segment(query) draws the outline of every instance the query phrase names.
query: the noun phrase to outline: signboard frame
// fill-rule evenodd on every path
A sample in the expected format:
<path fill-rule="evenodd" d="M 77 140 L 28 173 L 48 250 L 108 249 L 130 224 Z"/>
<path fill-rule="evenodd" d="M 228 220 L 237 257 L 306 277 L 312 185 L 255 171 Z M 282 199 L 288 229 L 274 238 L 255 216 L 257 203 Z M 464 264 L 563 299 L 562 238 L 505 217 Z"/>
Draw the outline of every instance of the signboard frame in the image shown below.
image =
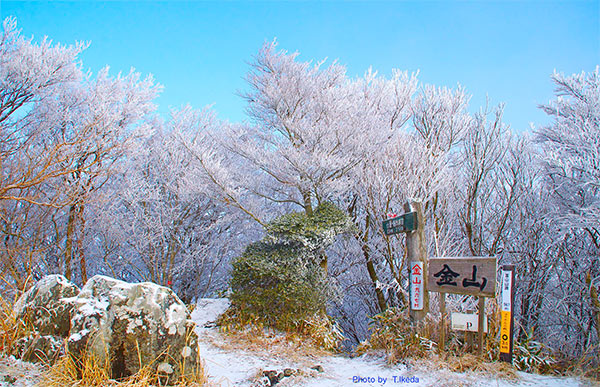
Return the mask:
<path fill-rule="evenodd" d="M 478 297 L 478 353 L 481 357 L 483 352 L 484 322 L 486 317 L 485 312 L 485 297 L 495 297 L 497 268 L 496 257 L 449 257 L 447 258 L 432 258 L 428 260 L 427 291 L 437 292 L 441 294 L 441 303 L 440 310 L 442 315 L 441 324 L 441 338 L 440 351 L 444 351 L 445 337 L 445 293 L 469 295 Z"/>
<path fill-rule="evenodd" d="M 428 262 L 428 272 L 427 291 L 468 295 L 483 297 L 495 297 L 496 279 L 496 257 L 453 257 L 451 258 L 431 258 Z"/>

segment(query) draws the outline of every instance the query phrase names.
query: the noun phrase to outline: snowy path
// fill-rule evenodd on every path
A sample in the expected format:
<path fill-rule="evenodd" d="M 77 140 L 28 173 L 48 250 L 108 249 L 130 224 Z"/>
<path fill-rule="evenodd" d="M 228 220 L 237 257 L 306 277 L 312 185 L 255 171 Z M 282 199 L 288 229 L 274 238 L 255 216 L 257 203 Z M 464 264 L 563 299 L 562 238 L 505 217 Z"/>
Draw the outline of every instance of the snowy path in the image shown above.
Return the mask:
<path fill-rule="evenodd" d="M 292 359 L 288 356 L 240 349 L 227 345 L 227 339 L 218 333 L 216 329 L 203 327 L 213 320 L 228 307 L 227 299 L 204 299 L 199 301 L 197 307 L 192 314 L 192 319 L 199 324 L 197 331 L 200 337 L 201 352 L 211 384 L 218 386 L 259 386 L 263 370 L 282 370 L 287 368 L 307 370 L 303 374 L 283 379 L 277 386 L 335 387 L 350 386 L 438 386 L 442 387 L 465 386 L 486 386 L 509 387 L 517 386 L 538 387 L 573 387 L 591 385 L 574 378 L 561 378 L 519 373 L 520 381 L 513 383 L 500 379 L 483 378 L 471 373 L 461 374 L 439 369 L 425 370 L 410 370 L 404 365 L 387 367 L 381 359 L 363 358 L 351 358 L 338 355 L 312 356 Z M 311 370 L 313 365 L 322 365 L 323 373 Z"/>

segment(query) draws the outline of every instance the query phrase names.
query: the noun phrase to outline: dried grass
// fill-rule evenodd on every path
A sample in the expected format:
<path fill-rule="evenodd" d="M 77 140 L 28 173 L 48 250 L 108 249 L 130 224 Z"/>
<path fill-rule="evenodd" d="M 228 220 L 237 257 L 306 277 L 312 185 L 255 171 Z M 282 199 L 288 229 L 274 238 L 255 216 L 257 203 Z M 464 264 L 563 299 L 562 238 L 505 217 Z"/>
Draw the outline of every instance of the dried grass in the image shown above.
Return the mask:
<path fill-rule="evenodd" d="M 0 354 L 4 355 L 8 355 L 13 347 L 16 341 L 29 335 L 32 330 L 31 324 L 25 321 L 17 319 L 16 314 L 13 309 L 13 306 L 17 298 L 15 298 L 11 303 L 0 296 Z"/>
<path fill-rule="evenodd" d="M 329 355 L 332 353 L 324 349 L 317 344 L 310 338 L 299 334 L 291 333 L 284 333 L 268 328 L 259 328 L 252 326 L 240 329 L 229 329 L 204 335 L 203 340 L 220 349 L 228 351 L 242 351 L 260 356 L 270 356 L 275 353 L 281 358 L 287 359 L 293 362 L 298 362 L 309 361 L 306 359 Z"/>
<path fill-rule="evenodd" d="M 433 355 L 428 358 L 412 359 L 408 361 L 413 369 L 425 372 L 432 369 L 444 369 L 454 373 L 469 373 L 479 377 L 486 377 L 492 379 L 499 378 L 514 383 L 520 379 L 515 368 L 508 363 L 500 362 L 491 362 L 485 361 L 478 357 L 471 354 L 467 354 L 462 356 L 443 356 Z"/>
<path fill-rule="evenodd" d="M 108 386 L 121 387 L 145 387 L 164 386 L 166 381 L 165 374 L 158 371 L 153 367 L 154 361 L 142 366 L 139 371 L 129 377 L 117 380 L 111 378 L 111 368 L 108 356 L 104 356 L 104 360 L 100 360 L 87 351 L 80 360 L 68 353 L 46 372 L 38 386 L 43 387 L 81 386 L 98 387 Z M 170 384 L 177 387 L 195 387 L 206 386 L 208 382 L 201 360 L 198 356 L 198 368 L 181 377 L 177 382 Z"/>
<path fill-rule="evenodd" d="M 242 319 L 231 307 L 227 312 L 221 315 L 217 321 L 220 333 L 223 337 L 207 335 L 205 339 L 218 348 L 226 350 L 239 350 L 251 352 L 255 354 L 265 355 L 276 353 L 291 360 L 298 361 L 305 357 L 324 356 L 338 351 L 339 345 L 344 338 L 341 332 L 333 321 L 328 316 L 316 316 L 303 322 L 292 330 L 285 332 L 265 326 L 260 318 L 254 317 Z"/>

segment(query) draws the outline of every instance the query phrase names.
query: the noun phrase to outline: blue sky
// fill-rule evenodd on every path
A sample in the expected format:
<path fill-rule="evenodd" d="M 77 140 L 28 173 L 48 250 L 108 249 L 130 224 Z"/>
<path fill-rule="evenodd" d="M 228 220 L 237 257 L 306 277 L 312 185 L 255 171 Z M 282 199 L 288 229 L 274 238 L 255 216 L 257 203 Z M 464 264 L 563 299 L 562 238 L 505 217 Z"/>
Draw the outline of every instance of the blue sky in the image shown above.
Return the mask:
<path fill-rule="evenodd" d="M 453 87 L 460 83 L 472 95 L 471 110 L 476 111 L 489 97 L 492 104 L 506 103 L 505 120 L 516 131 L 528 130 L 530 121 L 540 125 L 547 121 L 537 105 L 553 98 L 553 87 L 549 77 L 554 69 L 568 74 L 593 70 L 600 62 L 600 1 L 331 1 L 327 2 L 299 1 L 272 2 L 246 1 L 211 2 L 207 1 L 108 1 L 33 2 L 0 0 L 0 17 L 15 16 L 24 35 L 40 39 L 46 35 L 55 42 L 69 44 L 78 41 L 90 41 L 91 45 L 81 57 L 84 67 L 96 71 L 109 64 L 113 74 L 119 71 L 128 72 L 132 66 L 144 74 L 152 73 L 165 88 L 157 102 L 162 113 L 189 103 L 197 109 L 213 103 L 220 119 L 243 121 L 245 103 L 236 93 L 247 88 L 244 77 L 249 68 L 248 63 L 264 42 L 276 38 L 281 49 L 300 52 L 300 60 L 336 59 L 347 67 L 349 76 L 361 76 L 370 65 L 382 75 L 390 75 L 393 68 L 420 72 L 419 79 L 424 83 Z"/>

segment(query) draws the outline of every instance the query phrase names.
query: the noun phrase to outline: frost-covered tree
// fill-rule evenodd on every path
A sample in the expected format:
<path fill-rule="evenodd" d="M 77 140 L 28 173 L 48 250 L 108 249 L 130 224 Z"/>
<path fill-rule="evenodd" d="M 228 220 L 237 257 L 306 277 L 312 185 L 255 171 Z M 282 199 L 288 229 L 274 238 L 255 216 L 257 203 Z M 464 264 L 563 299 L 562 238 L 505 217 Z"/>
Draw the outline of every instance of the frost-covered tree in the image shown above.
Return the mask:
<path fill-rule="evenodd" d="M 552 123 L 535 131 L 543 151 L 542 158 L 546 183 L 551 196 L 554 210 L 549 214 L 549 219 L 555 226 L 555 245 L 563 258 L 556 266 L 556 294 L 563 316 L 561 328 L 552 332 L 562 338 L 570 352 L 582 353 L 600 338 L 600 299 L 598 295 L 600 287 L 600 125 L 600 71 L 598 67 L 592 72 L 567 76 L 555 72 L 551 77 L 555 84 L 556 100 L 540 107 L 551 117 Z"/>
<path fill-rule="evenodd" d="M 262 48 L 252 64 L 253 68 L 247 77 L 251 89 L 244 96 L 248 102 L 247 112 L 255 125 L 237 129 L 232 135 L 241 140 L 227 145 L 229 149 L 254 166 L 264 178 L 260 186 L 252 188 L 255 194 L 276 202 L 289 202 L 300 206 L 307 214 L 311 213 L 313 204 L 347 190 L 347 174 L 388 137 L 393 129 L 403 122 L 403 106 L 407 105 L 415 86 L 415 80 L 404 73 L 396 72 L 391 80 L 383 80 L 370 71 L 363 78 L 353 81 L 346 77 L 344 67 L 335 63 L 325 67 L 323 62 L 313 64 L 296 60 L 298 55 L 276 50 L 275 44 L 268 44 Z"/>
<path fill-rule="evenodd" d="M 460 141 L 470 122 L 470 117 L 466 111 L 467 97 L 460 88 L 454 91 L 427 86 L 418 92 L 402 113 L 404 120 L 376 153 L 366 158 L 351 172 L 353 195 L 348 208 L 359 228 L 357 238 L 376 299 L 379 311 L 385 310 L 388 305 L 404 305 L 406 297 L 404 283 L 407 277 L 405 262 L 404 239 L 403 235 L 388 237 L 383 234 L 381 223 L 390 212 L 401 213 L 407 200 L 418 200 L 425 204 L 428 228 L 438 251 L 445 251 L 448 238 L 442 235 L 447 229 L 451 218 L 444 208 L 444 204 L 449 202 L 449 194 L 454 191 L 453 181 L 450 175 L 456 152 L 456 145 Z"/>
<path fill-rule="evenodd" d="M 145 115 L 153 109 L 151 102 L 158 90 L 151 78 L 140 80 L 138 74 L 132 73 L 127 76 L 110 77 L 106 68 L 95 78 L 83 72 L 76 56 L 86 47 L 83 43 L 72 46 L 53 45 L 47 38 L 38 44 L 22 37 L 16 27 L 16 19 L 10 18 L 4 21 L 0 44 L 0 154 L 2 173 L 0 196 L 3 214 L 4 231 L 3 262 L 18 288 L 24 285 L 24 280 L 33 274 L 42 257 L 44 270 L 61 271 L 70 278 L 76 253 L 79 261 L 79 279 L 86 279 L 86 263 L 81 244 L 85 228 L 84 206 L 90 199 L 90 193 L 101 186 L 110 172 L 111 165 L 120 155 L 133 126 Z"/>
<path fill-rule="evenodd" d="M 44 134 L 36 117 L 41 106 L 61 89 L 72 85 L 81 80 L 81 72 L 76 62 L 77 55 L 86 47 L 82 44 L 71 46 L 53 45 L 47 38 L 37 44 L 21 37 L 14 18 L 7 18 L 3 23 L 0 39 L 0 158 L 1 162 L 0 197 L 2 244 L 2 276 L 20 289 L 26 285 L 27 281 L 36 271 L 36 266 L 45 250 L 45 226 L 53 217 L 57 207 L 61 205 L 56 195 L 48 196 L 43 187 L 76 170 L 69 162 L 78 139 L 56 143 L 43 144 Z"/>
<path fill-rule="evenodd" d="M 266 44 L 255 58 L 252 71 L 248 75 L 250 89 L 244 96 L 248 102 L 248 111 L 253 125 L 235 126 L 231 124 L 221 137 L 209 139 L 203 148 L 189 147 L 202 162 L 210 179 L 222 192 L 225 201 L 240 208 L 261 224 L 266 226 L 268 218 L 299 208 L 310 216 L 314 205 L 329 200 L 341 203 L 352 194 L 354 181 L 350 179 L 350 172 L 365 160 L 374 157 L 378 150 L 407 119 L 410 98 L 416 87 L 416 77 L 395 71 L 391 79 L 383 79 L 370 70 L 361 78 L 353 80 L 347 78 L 343 67 L 335 63 L 326 68 L 323 62 L 315 64 L 297 61 L 297 55 L 276 50 L 275 44 Z M 328 260 L 324 259 L 321 267 L 326 268 Z M 261 212 L 260 207 L 275 209 Z"/>
<path fill-rule="evenodd" d="M 190 301 L 206 294 L 224 281 L 225 259 L 241 249 L 236 247 L 236 238 L 244 221 L 237 222 L 230 210 L 225 208 L 225 204 L 207 195 L 201 181 L 193 177 L 199 167 L 197 158 L 191 157 L 184 144 L 202 136 L 218 124 L 209 110 L 197 111 L 187 107 L 179 111 L 174 111 L 170 120 L 163 123 L 158 121 L 153 122 L 153 134 L 134 141 L 134 145 L 127 153 L 126 169 L 106 187 L 104 200 L 98 202 L 96 212 L 102 221 L 95 227 L 96 234 L 101 236 L 96 242 L 95 250 L 105 257 L 103 270 L 111 275 L 129 280 L 142 280 L 172 286 L 183 299 Z"/>
<path fill-rule="evenodd" d="M 497 251 L 508 220 L 511 214 L 511 209 L 515 202 L 517 192 L 518 176 L 521 170 L 518 160 L 510 160 L 511 136 L 502 120 L 503 106 L 498 106 L 492 119 L 488 121 L 489 111 L 484 110 L 475 115 L 472 125 L 466 133 L 461 150 L 460 161 L 456 172 L 464 188 L 457 191 L 457 198 L 460 204 L 459 218 L 464 239 L 466 245 L 462 253 L 472 256 L 494 256 Z M 514 157 L 521 151 L 516 147 Z"/>
<path fill-rule="evenodd" d="M 556 199 L 556 203 L 560 206 L 557 214 L 567 227 L 583 228 L 588 232 L 596 246 L 600 248 L 600 231 L 597 223 L 600 218 L 600 71 L 598 67 L 593 72 L 576 74 L 568 76 L 554 72 L 552 79 L 556 86 L 556 100 L 541 106 L 554 122 L 535 131 L 543 149 L 543 159 L 547 177 L 547 182 Z"/>
<path fill-rule="evenodd" d="M 152 102 L 158 90 L 150 76 L 141 81 L 140 74 L 131 71 L 126 77 L 120 74 L 113 78 L 108 75 L 108 68 L 103 68 L 94 80 L 88 77 L 73 88 L 55 96 L 52 100 L 51 110 L 58 113 L 54 118 L 44 114 L 45 131 L 56 136 L 54 140 L 58 142 L 62 139 L 85 135 L 71 160 L 77 169 L 65 176 L 64 182 L 68 201 L 65 241 L 65 260 L 64 265 L 66 278 L 71 278 L 71 265 L 77 253 L 80 281 L 87 281 L 86 261 L 83 245 L 86 229 L 85 206 L 94 199 L 94 194 L 111 176 L 115 165 L 125 153 L 134 135 L 134 126 L 155 109 Z M 57 127 L 61 127 L 60 131 L 53 131 Z"/>
<path fill-rule="evenodd" d="M 16 19 L 8 18 L 4 20 L 0 40 L 0 148 L 2 163 L 2 179 L 0 183 L 0 199 L 21 200 L 35 203 L 44 201 L 26 189 L 38 185 L 51 178 L 67 174 L 72 170 L 63 168 L 73 151 L 74 139 L 55 144 L 48 144 L 40 149 L 40 138 L 44 134 L 38 124 L 39 109 L 59 91 L 82 80 L 82 73 L 76 61 L 77 55 L 86 47 L 80 43 L 74 46 L 53 45 L 47 38 L 37 44 L 22 37 L 16 27 Z"/>

